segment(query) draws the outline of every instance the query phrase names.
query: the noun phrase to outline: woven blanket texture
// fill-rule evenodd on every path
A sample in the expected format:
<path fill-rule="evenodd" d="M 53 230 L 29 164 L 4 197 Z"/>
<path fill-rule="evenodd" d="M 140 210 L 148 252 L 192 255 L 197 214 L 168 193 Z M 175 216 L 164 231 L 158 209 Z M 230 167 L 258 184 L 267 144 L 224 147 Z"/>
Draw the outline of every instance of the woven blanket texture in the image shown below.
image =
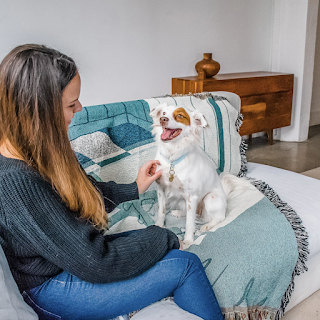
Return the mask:
<path fill-rule="evenodd" d="M 226 319 L 280 319 L 292 291 L 293 275 L 303 271 L 305 257 L 300 257 L 302 251 L 307 252 L 306 234 L 299 220 L 297 227 L 304 242 L 298 253 L 296 232 L 287 217 L 279 207 L 275 205 L 267 195 L 271 191 L 264 187 L 264 182 L 253 182 L 253 186 L 243 194 L 229 201 L 226 220 L 209 232 L 201 233 L 198 224 L 194 243 L 187 250 L 199 255 Z M 81 164 L 88 174 L 100 181 L 112 180 L 118 183 L 129 183 L 135 180 L 140 166 L 156 156 L 156 147 L 151 133 L 153 121 L 149 115 L 151 109 L 164 102 L 191 110 L 196 109 L 203 113 L 210 126 L 204 130 L 200 145 L 210 158 L 219 173 L 227 171 L 239 176 L 245 176 L 245 159 L 242 141 L 238 131 L 241 122 L 239 114 L 227 100 L 209 94 L 200 98 L 192 95 L 179 97 L 166 97 L 86 107 L 75 116 L 69 130 L 71 144 Z M 113 212 L 109 213 L 109 233 L 116 233 L 136 229 L 144 228 L 155 223 L 158 206 L 155 182 L 139 199 L 120 204 Z M 183 239 L 185 228 L 185 218 L 172 215 L 169 210 L 166 219 L 166 226 Z M 297 260 L 300 265 L 297 271 Z"/>

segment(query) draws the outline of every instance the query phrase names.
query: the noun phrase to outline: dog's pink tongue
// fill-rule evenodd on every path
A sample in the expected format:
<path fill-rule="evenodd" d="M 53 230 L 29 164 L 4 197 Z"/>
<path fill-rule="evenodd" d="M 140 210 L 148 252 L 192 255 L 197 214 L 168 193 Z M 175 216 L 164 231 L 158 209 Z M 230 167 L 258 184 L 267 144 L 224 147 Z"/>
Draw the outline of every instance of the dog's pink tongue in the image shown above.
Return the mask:
<path fill-rule="evenodd" d="M 170 134 L 174 132 L 175 130 L 176 129 L 171 129 L 163 128 L 163 133 L 161 135 L 161 139 L 164 140 L 168 140 L 170 136 Z"/>

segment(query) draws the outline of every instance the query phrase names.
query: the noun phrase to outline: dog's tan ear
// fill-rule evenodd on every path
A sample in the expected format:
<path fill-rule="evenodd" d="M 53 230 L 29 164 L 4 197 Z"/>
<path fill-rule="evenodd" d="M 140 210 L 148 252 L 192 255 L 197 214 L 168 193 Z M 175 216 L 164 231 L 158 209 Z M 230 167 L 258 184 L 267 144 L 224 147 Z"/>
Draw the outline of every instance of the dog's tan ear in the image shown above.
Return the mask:
<path fill-rule="evenodd" d="M 164 104 L 161 104 L 156 107 L 152 110 L 151 109 L 150 116 L 154 118 L 155 117 L 159 117 L 163 108 L 167 107 L 167 103 L 162 103 Z"/>
<path fill-rule="evenodd" d="M 192 111 L 192 117 L 194 120 L 195 125 L 200 127 L 204 128 L 208 126 L 208 124 L 203 114 L 198 111 L 194 111 L 193 113 Z"/>

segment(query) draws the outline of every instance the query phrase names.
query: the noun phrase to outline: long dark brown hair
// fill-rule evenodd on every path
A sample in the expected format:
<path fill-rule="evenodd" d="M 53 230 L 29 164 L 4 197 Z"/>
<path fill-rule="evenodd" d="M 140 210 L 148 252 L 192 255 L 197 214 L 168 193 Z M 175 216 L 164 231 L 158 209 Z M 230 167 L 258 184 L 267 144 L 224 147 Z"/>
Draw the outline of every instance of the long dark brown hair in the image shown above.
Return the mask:
<path fill-rule="evenodd" d="M 62 95 L 65 88 L 78 73 L 75 62 L 69 57 L 53 49 L 41 45 L 27 44 L 15 48 L 5 57 L 0 65 L 0 143 L 11 147 L 13 154 L 17 155 L 32 167 L 39 171 L 42 176 L 50 182 L 70 209 L 80 213 L 80 217 L 89 220 L 99 228 L 105 228 L 107 224 L 107 217 L 102 196 L 90 182 L 81 168 L 71 147 L 66 129 L 62 104 Z"/>

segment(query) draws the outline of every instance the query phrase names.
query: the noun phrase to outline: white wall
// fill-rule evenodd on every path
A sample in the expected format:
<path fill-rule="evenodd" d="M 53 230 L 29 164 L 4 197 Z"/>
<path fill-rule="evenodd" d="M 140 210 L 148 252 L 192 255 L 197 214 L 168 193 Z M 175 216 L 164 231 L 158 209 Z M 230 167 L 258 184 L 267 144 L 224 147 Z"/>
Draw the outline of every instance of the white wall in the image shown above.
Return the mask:
<path fill-rule="evenodd" d="M 320 14 L 320 10 L 318 10 L 318 17 L 317 36 L 316 40 L 315 59 L 314 71 L 313 86 L 312 98 L 311 105 L 310 121 L 310 125 L 316 125 L 320 124 L 320 22 L 319 16 Z"/>
<path fill-rule="evenodd" d="M 274 11 L 274 27 L 272 49 L 272 71 L 291 73 L 295 74 L 294 85 L 293 106 L 291 126 L 276 130 L 275 139 L 279 139 L 285 141 L 305 141 L 308 137 L 310 114 L 315 53 L 316 32 L 319 0 L 275 0 Z"/>
<path fill-rule="evenodd" d="M 82 89 L 81 100 L 84 105 L 89 105 L 144 98 L 171 93 L 171 77 L 195 75 L 194 64 L 201 59 L 204 52 L 213 52 L 213 58 L 221 64 L 221 73 L 263 70 L 269 71 L 271 67 L 271 52 L 273 13 L 273 0 L 158 0 L 0 0 L 0 60 L 14 47 L 24 43 L 39 43 L 51 46 L 73 57 L 78 64 L 82 78 Z"/>

